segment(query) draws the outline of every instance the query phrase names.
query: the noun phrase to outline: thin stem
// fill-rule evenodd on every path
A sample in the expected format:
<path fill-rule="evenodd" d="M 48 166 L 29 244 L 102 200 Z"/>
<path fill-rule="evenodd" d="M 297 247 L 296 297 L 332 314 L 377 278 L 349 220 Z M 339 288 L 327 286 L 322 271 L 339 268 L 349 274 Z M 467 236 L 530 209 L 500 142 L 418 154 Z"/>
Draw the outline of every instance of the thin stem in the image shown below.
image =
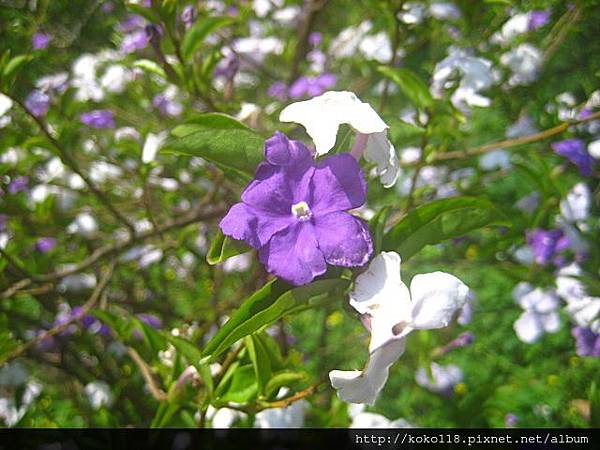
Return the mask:
<path fill-rule="evenodd" d="M 158 385 L 154 377 L 151 369 L 148 365 L 134 348 L 128 346 L 127 351 L 134 362 L 138 367 L 148 387 L 150 392 L 155 399 L 160 402 L 167 400 L 167 395 Z"/>

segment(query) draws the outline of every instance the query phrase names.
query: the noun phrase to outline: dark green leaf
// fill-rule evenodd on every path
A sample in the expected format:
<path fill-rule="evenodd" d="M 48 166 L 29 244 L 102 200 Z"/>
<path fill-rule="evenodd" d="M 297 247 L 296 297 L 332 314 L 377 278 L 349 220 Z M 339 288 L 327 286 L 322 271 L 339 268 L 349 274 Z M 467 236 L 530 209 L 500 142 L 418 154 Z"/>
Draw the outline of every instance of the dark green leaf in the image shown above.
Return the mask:
<path fill-rule="evenodd" d="M 19 55 L 7 61 L 9 62 L 4 66 L 2 74 L 2 84 L 5 88 L 9 88 L 12 84 L 19 71 L 30 61 L 34 58 L 30 55 Z"/>
<path fill-rule="evenodd" d="M 238 310 L 234 312 L 229 321 L 225 323 L 213 338 L 206 346 L 203 355 L 213 360 L 233 344 L 239 340 L 257 331 L 264 326 L 269 325 L 287 314 L 299 306 L 308 303 L 311 298 L 325 294 L 335 289 L 347 285 L 348 281 L 339 279 L 323 279 L 304 286 L 294 288 L 281 280 L 274 280 L 268 283 L 244 301 Z"/>
<path fill-rule="evenodd" d="M 505 220 L 504 215 L 494 207 L 492 203 L 485 199 L 466 197 L 440 199 L 421 206 L 417 208 L 398 223 L 385 235 L 382 248 L 386 251 L 397 251 L 405 261 L 427 245 L 437 244 L 445 240 L 462 236 L 471 231 L 493 224 L 509 225 Z"/>
<path fill-rule="evenodd" d="M 182 55 L 185 60 L 189 60 L 193 55 L 195 51 L 207 36 L 218 29 L 231 24 L 234 20 L 230 17 L 206 17 L 200 19 L 188 30 L 183 39 L 181 47 Z"/>
<path fill-rule="evenodd" d="M 207 389 L 208 396 L 212 396 L 214 388 L 213 379 L 208 365 L 201 361 L 202 357 L 202 352 L 195 344 L 187 340 L 177 336 L 173 336 L 171 333 L 165 332 L 164 336 L 176 349 L 180 353 L 197 369 L 201 376 Z"/>
<path fill-rule="evenodd" d="M 216 236 L 212 241 L 206 257 L 208 264 L 213 265 L 220 263 L 229 258 L 249 251 L 252 249 L 240 241 L 235 240 L 223 235 L 223 233 L 218 229 Z"/>
<path fill-rule="evenodd" d="M 420 77 L 410 70 L 405 68 L 392 68 L 385 66 L 380 66 L 378 69 L 380 73 L 393 81 L 410 101 L 417 107 L 423 109 L 428 107 L 433 103 L 433 99 L 427 85 Z"/>
<path fill-rule="evenodd" d="M 265 387 L 269 379 L 271 378 L 272 370 L 270 358 L 267 349 L 260 338 L 257 334 L 253 334 L 245 338 L 246 347 L 248 350 L 248 354 L 253 365 L 258 385 L 258 390 L 260 394 L 264 394 Z"/>

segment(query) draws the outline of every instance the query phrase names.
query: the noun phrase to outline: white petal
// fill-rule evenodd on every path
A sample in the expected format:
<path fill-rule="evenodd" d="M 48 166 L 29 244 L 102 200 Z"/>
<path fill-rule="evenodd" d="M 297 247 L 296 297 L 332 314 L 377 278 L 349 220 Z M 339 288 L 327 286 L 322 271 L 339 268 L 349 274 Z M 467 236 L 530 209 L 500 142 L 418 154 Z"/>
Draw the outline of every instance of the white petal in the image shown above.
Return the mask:
<path fill-rule="evenodd" d="M 529 311 L 524 311 L 514 324 L 514 329 L 519 339 L 526 343 L 532 343 L 538 340 L 543 335 L 543 329 L 538 316 L 536 313 Z"/>
<path fill-rule="evenodd" d="M 303 125 L 314 142 L 318 155 L 323 155 L 334 147 L 339 126 L 343 124 L 347 124 L 357 131 L 364 134 L 378 133 L 387 129 L 388 127 L 370 105 L 361 101 L 352 92 L 344 91 L 330 91 L 306 101 L 298 102 L 289 105 L 281 111 L 279 119 L 283 122 L 294 122 Z"/>
<path fill-rule="evenodd" d="M 410 320 L 411 305 L 409 293 L 407 287 L 400 279 L 400 256 L 394 252 L 382 252 L 372 260 L 367 270 L 357 277 L 354 289 L 350 295 L 350 303 L 359 313 L 370 317 L 371 331 L 370 353 L 374 352 L 377 348 L 389 341 L 397 338 L 399 333 L 394 331 L 395 325 L 403 323 L 408 324 Z M 404 335 L 409 331 L 405 330 Z"/>
<path fill-rule="evenodd" d="M 577 183 L 567 195 L 565 199 L 561 200 L 560 207 L 561 215 L 569 222 L 574 222 L 588 219 L 592 200 L 590 190 L 585 183 L 581 182 L 582 183 Z"/>
<path fill-rule="evenodd" d="M 338 390 L 338 395 L 342 400 L 353 403 L 366 403 L 372 405 L 374 404 L 378 394 L 386 383 L 389 373 L 389 367 L 403 354 L 405 347 L 405 340 L 402 339 L 389 342 L 372 353 L 364 371 L 344 371 L 334 370 L 329 373 L 330 380 L 333 387 Z"/>
<path fill-rule="evenodd" d="M 580 299 L 575 299 L 569 302 L 566 308 L 566 310 L 576 324 L 583 327 L 588 327 L 597 319 L 600 314 L 600 298 L 587 296 Z"/>
<path fill-rule="evenodd" d="M 374 133 L 369 135 L 364 156 L 367 161 L 375 163 L 377 172 L 383 185 L 387 188 L 391 187 L 395 184 L 399 174 L 398 158 L 394 147 L 387 137 L 387 132 Z"/>
<path fill-rule="evenodd" d="M 393 422 L 389 420 L 385 417 L 379 414 L 374 413 L 370 412 L 362 412 L 354 417 L 351 424 L 349 428 L 358 428 L 362 429 L 379 428 L 391 428 Z"/>
<path fill-rule="evenodd" d="M 154 160 L 157 153 L 166 138 L 167 134 L 163 132 L 158 134 L 149 133 L 146 138 L 143 148 L 142 155 L 142 163 L 148 163 Z"/>
<path fill-rule="evenodd" d="M 549 333 L 553 333 L 557 332 L 560 328 L 560 317 L 558 313 L 553 311 L 547 314 L 540 315 L 540 321 L 545 332 Z"/>
<path fill-rule="evenodd" d="M 453 316 L 465 303 L 470 289 L 460 280 L 454 276 L 443 272 L 432 273 L 416 275 L 412 280 L 410 290 L 412 301 L 412 326 L 416 329 L 433 329 L 447 326 L 450 322 Z"/>
<path fill-rule="evenodd" d="M 437 393 L 444 393 L 453 388 L 457 384 L 462 381 L 463 375 L 462 370 L 457 366 L 452 364 L 445 366 L 432 362 L 431 365 L 431 380 L 425 368 L 421 367 L 416 373 L 415 377 L 417 384 L 430 390 Z"/>

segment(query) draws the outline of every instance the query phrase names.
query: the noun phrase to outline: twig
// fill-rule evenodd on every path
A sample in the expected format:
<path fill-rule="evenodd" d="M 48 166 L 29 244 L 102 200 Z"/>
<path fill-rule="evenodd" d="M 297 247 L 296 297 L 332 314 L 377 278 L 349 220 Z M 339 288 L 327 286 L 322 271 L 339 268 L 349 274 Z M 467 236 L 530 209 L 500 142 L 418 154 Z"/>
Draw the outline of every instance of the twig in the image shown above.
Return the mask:
<path fill-rule="evenodd" d="M 6 259 L 10 265 L 12 265 L 16 270 L 22 274 L 27 277 L 31 276 L 27 270 L 20 263 L 1 247 L 0 248 L 0 255 Z"/>
<path fill-rule="evenodd" d="M 426 162 L 431 163 L 450 160 L 462 159 L 487 153 L 494 150 L 502 148 L 507 148 L 530 143 L 542 140 L 564 132 L 572 126 L 591 121 L 600 119 L 600 110 L 584 118 L 562 123 L 552 128 L 527 136 L 490 143 L 460 151 L 453 151 L 435 154 L 437 155 Z"/>
<path fill-rule="evenodd" d="M 285 408 L 289 406 L 293 403 L 314 394 L 318 387 L 326 383 L 324 381 L 319 381 L 318 383 L 314 384 L 303 390 L 289 397 L 271 402 L 265 402 L 260 404 L 257 408 L 257 412 L 267 409 L 280 408 Z"/>
<path fill-rule="evenodd" d="M 72 324 L 84 316 L 96 305 L 110 281 L 116 262 L 113 261 L 102 277 L 99 283 L 86 303 L 82 306 L 80 314 L 72 317 L 68 320 L 42 333 L 33 339 L 21 345 L 2 357 L 0 360 L 0 368 L 9 361 L 18 357 L 43 341 L 48 338 L 57 335 L 66 329 Z"/>
<path fill-rule="evenodd" d="M 167 398 L 167 394 L 160 388 L 155 380 L 151 370 L 147 363 L 146 363 L 135 349 L 129 346 L 127 349 L 129 355 L 138 367 L 153 397 L 158 401 L 165 401 Z"/>
<path fill-rule="evenodd" d="M 578 21 L 581 16 L 581 9 L 579 5 L 577 5 L 570 11 L 565 15 L 566 17 L 564 25 L 560 26 L 555 38 L 551 41 L 544 51 L 542 59 L 546 63 L 552 56 L 560 47 L 566 38 L 572 26 Z"/>
<path fill-rule="evenodd" d="M 81 169 L 76 161 L 62 146 L 52 134 L 42 119 L 33 114 L 22 101 L 8 93 L 4 94 L 20 106 L 25 111 L 28 116 L 34 120 L 42 132 L 58 152 L 63 163 L 80 176 L 86 185 L 90 190 L 98 199 L 111 213 L 117 220 L 125 225 L 129 229 L 130 233 L 134 233 L 135 229 L 131 223 L 120 213 L 108 198 Z"/>

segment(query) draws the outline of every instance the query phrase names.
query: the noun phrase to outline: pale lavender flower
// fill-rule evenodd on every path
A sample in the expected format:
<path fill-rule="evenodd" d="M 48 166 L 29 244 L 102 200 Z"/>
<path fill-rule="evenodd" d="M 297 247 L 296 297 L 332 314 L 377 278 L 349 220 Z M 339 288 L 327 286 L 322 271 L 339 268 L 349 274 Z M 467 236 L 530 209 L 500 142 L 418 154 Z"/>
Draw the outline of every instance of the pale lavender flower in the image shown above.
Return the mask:
<path fill-rule="evenodd" d="M 289 95 L 293 98 L 298 98 L 306 96 L 311 97 L 315 97 L 320 95 L 327 91 L 330 88 L 334 86 L 337 80 L 336 76 L 330 73 L 324 73 L 315 77 L 309 77 L 303 76 L 297 79 L 291 86 L 289 90 Z"/>
<path fill-rule="evenodd" d="M 197 12 L 196 8 L 192 5 L 188 5 L 186 6 L 185 6 L 181 14 L 180 18 L 186 28 L 189 28 L 195 21 L 197 17 Z"/>
<path fill-rule="evenodd" d="M 529 16 L 528 29 L 530 31 L 540 28 L 547 24 L 550 20 L 551 15 L 551 11 L 547 10 L 535 10 L 530 12 Z"/>
<path fill-rule="evenodd" d="M 600 334 L 594 333 L 591 329 L 577 326 L 572 329 L 572 334 L 576 341 L 576 353 L 580 356 L 587 356 L 600 357 Z"/>
<path fill-rule="evenodd" d="M 275 81 L 269 88 L 267 92 L 268 95 L 281 101 L 287 100 L 287 91 L 288 89 L 286 83 L 283 81 Z"/>
<path fill-rule="evenodd" d="M 84 124 L 91 127 L 100 129 L 105 128 L 114 128 L 116 125 L 112 111 L 108 110 L 95 110 L 88 112 L 80 114 L 80 121 Z"/>
<path fill-rule="evenodd" d="M 282 133 L 277 132 L 265 143 L 265 160 L 258 167 L 254 178 L 242 193 L 241 202 L 234 205 L 220 223 L 220 227 L 225 235 L 244 241 L 259 251 L 259 259 L 266 267 L 268 271 L 295 285 L 304 285 L 327 270 L 327 264 L 346 267 L 361 266 L 367 262 L 372 250 L 372 242 L 367 225 L 361 220 L 346 212 L 362 205 L 366 199 L 366 182 L 363 172 L 354 158 L 348 153 L 339 154 L 317 162 L 309 150 L 301 142 L 290 140 Z"/>
<path fill-rule="evenodd" d="M 309 35 L 308 40 L 309 44 L 313 47 L 314 47 L 318 46 L 321 42 L 322 41 L 322 37 L 321 33 L 317 32 L 311 32 Z"/>
<path fill-rule="evenodd" d="M 568 248 L 570 244 L 569 238 L 565 235 L 563 231 L 559 229 L 548 230 L 540 229 L 527 232 L 527 242 L 533 251 L 536 263 L 541 265 L 545 265 L 552 261 L 560 253 Z"/>
<path fill-rule="evenodd" d="M 214 71 L 214 77 L 222 77 L 228 80 L 232 80 L 239 69 L 239 62 L 238 58 L 234 56 L 231 56 L 219 62 Z"/>
<path fill-rule="evenodd" d="M 572 138 L 552 143 L 551 145 L 552 149 L 558 154 L 564 157 L 577 166 L 581 174 L 585 176 L 592 176 L 593 174 L 594 168 L 596 161 L 588 152 L 584 142 L 580 139 L 576 138 Z"/>
<path fill-rule="evenodd" d="M 32 44 L 34 49 L 38 50 L 45 49 L 49 44 L 51 39 L 51 35 L 44 33 L 40 32 L 33 34 L 32 40 Z"/>
<path fill-rule="evenodd" d="M 144 29 L 139 29 L 125 36 L 121 44 L 121 51 L 124 53 L 129 54 L 134 52 L 140 50 L 144 49 L 149 43 L 151 38 L 150 34 Z"/>
<path fill-rule="evenodd" d="M 507 413 L 504 419 L 506 429 L 507 428 L 512 428 L 516 427 L 519 419 L 518 416 L 512 413 Z"/>
<path fill-rule="evenodd" d="M 128 15 L 118 26 L 119 31 L 123 33 L 130 33 L 135 30 L 142 29 L 146 25 L 146 21 L 142 16 L 136 15 Z"/>
<path fill-rule="evenodd" d="M 183 109 L 182 105 L 178 101 L 173 100 L 172 96 L 167 93 L 162 93 L 155 96 L 152 102 L 154 107 L 158 109 L 163 116 L 167 116 L 176 117 L 182 113 Z"/>
<path fill-rule="evenodd" d="M 113 11 L 115 6 L 111 1 L 107 1 L 103 2 L 101 9 L 103 13 L 109 13 Z"/>
<path fill-rule="evenodd" d="M 46 93 L 40 90 L 36 89 L 29 93 L 25 101 L 25 104 L 28 110 L 36 117 L 42 117 L 46 115 L 48 111 L 50 104 L 50 96 Z"/>
<path fill-rule="evenodd" d="M 8 192 L 11 194 L 15 194 L 23 191 L 27 189 L 29 181 L 29 177 L 25 176 L 20 176 L 15 178 L 15 179 L 11 181 L 8 187 Z"/>
<path fill-rule="evenodd" d="M 57 245 L 57 241 L 56 238 L 50 237 L 44 237 L 37 240 L 36 244 L 36 248 L 39 252 L 44 253 L 46 253 L 52 250 Z"/>
<path fill-rule="evenodd" d="M 146 313 L 141 313 L 136 316 L 140 319 L 140 320 L 148 325 L 153 328 L 158 329 L 162 328 L 162 320 L 158 317 L 152 314 Z"/>

